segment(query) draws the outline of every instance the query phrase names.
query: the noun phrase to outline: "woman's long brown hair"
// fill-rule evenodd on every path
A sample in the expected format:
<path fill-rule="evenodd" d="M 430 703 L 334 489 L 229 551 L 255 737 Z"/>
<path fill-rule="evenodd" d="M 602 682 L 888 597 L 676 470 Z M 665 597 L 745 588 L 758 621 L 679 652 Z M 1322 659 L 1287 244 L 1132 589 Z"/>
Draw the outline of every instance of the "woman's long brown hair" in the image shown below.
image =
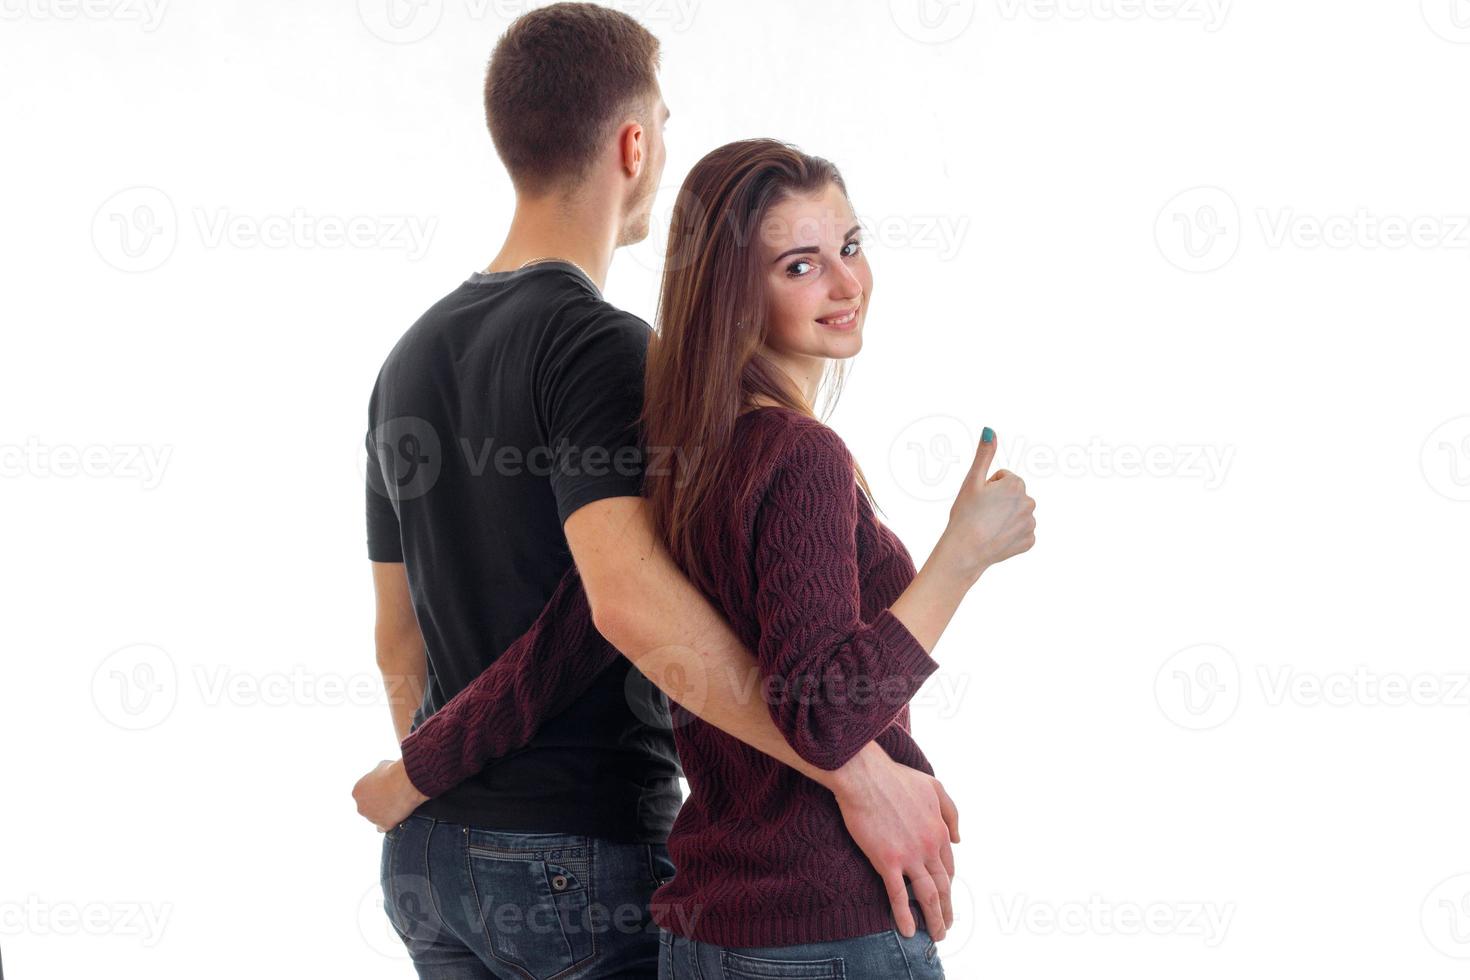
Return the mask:
<path fill-rule="evenodd" d="M 769 322 L 758 233 L 771 207 L 792 196 L 819 194 L 834 183 L 846 194 L 846 186 L 834 164 L 773 139 L 755 139 L 732 142 L 710 152 L 693 167 L 680 189 L 674 205 L 657 316 L 658 334 L 649 345 L 641 426 L 651 465 L 646 469 L 644 490 L 658 535 L 686 575 L 709 594 L 715 589 L 707 570 L 706 539 L 698 532 L 750 488 L 751 472 L 736 472 L 730 455 L 736 417 L 760 398 L 812 417 L 814 411 L 783 370 L 764 354 Z M 824 381 L 830 407 L 842 387 L 843 362 L 836 361 Z M 855 478 L 871 502 L 870 490 L 859 468 Z"/>

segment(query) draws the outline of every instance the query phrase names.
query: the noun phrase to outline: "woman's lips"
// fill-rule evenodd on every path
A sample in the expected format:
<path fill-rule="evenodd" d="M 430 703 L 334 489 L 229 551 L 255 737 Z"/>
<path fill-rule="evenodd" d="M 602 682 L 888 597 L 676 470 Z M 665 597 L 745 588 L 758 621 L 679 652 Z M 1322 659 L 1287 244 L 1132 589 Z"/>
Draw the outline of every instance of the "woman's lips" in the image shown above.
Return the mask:
<path fill-rule="evenodd" d="M 856 325 L 858 308 L 854 307 L 842 313 L 833 315 L 829 317 L 818 318 L 817 322 L 830 328 L 839 329 L 850 329 Z"/>

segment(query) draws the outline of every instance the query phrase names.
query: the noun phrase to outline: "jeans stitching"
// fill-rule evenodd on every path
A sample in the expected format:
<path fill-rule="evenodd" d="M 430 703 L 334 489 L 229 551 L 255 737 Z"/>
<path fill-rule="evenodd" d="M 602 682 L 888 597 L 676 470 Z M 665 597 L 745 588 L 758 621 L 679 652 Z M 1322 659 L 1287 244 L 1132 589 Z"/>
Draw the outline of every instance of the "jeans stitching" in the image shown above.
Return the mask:
<path fill-rule="evenodd" d="M 896 930 L 890 930 L 890 934 L 893 938 L 894 942 L 904 966 L 905 972 L 909 980 L 914 980 L 914 974 L 903 946 L 902 938 Z"/>
<path fill-rule="evenodd" d="M 398 926 L 394 918 L 394 911 L 396 907 L 396 890 L 395 886 L 398 848 L 394 840 L 389 839 L 385 840 L 388 849 L 387 859 L 385 863 L 387 868 L 386 881 L 381 882 L 384 893 L 386 915 L 395 932 L 406 942 L 406 938 Z"/>
<path fill-rule="evenodd" d="M 431 878 L 430 847 L 433 833 L 440 823 L 431 817 L 431 822 L 425 837 L 423 861 L 425 885 L 429 900 L 437 920 L 436 932 L 442 931 L 446 927 L 447 922 L 438 904 L 434 885 Z"/>

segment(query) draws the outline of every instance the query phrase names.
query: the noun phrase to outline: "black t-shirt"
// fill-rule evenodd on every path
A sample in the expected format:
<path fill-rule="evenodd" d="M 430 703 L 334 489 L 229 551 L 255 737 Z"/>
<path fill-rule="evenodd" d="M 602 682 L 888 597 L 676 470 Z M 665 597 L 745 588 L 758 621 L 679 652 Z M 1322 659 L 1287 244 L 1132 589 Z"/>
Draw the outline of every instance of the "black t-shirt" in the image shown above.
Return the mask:
<path fill-rule="evenodd" d="M 477 273 L 428 310 L 396 344 L 379 373 L 369 404 L 367 534 L 370 560 L 404 563 L 427 654 L 427 687 L 415 727 L 467 685 L 532 625 L 573 561 L 561 525 L 579 507 L 605 497 L 640 495 L 644 460 L 637 422 L 642 400 L 644 363 L 651 330 L 646 322 L 605 302 L 595 284 L 573 265 L 557 260 L 507 272 Z M 503 758 L 446 794 L 423 804 L 418 812 L 463 824 L 501 830 L 587 834 L 618 841 L 663 842 L 681 801 L 667 702 L 621 657 L 569 709 L 542 725 L 528 746 Z"/>

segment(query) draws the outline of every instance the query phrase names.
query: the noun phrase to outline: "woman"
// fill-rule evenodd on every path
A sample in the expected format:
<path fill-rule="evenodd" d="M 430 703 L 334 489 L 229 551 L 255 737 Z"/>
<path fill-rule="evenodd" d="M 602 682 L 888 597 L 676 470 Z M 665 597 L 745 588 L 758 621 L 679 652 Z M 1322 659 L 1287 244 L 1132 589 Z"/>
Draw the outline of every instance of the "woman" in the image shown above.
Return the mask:
<path fill-rule="evenodd" d="M 676 200 L 659 309 L 660 333 L 648 351 L 643 437 L 670 465 L 648 468 L 644 489 L 658 533 L 687 576 L 701 587 L 758 659 L 771 714 L 801 756 L 824 768 L 836 768 L 875 738 L 895 760 L 933 774 L 909 732 L 907 701 L 936 666 L 929 654 L 965 594 L 986 567 L 1032 547 L 1035 508 L 1018 478 L 1002 470 L 984 479 L 995 446 L 988 428 L 977 464 L 951 510 L 950 524 L 920 573 L 902 544 L 874 515 L 865 481 L 839 436 L 812 415 L 824 378 L 859 350 L 873 281 L 843 181 L 834 165 L 773 140 L 746 140 L 719 147 L 694 166 Z M 833 796 L 817 784 L 673 704 L 676 743 L 691 790 L 667 843 L 677 874 L 664 874 L 650 908 L 661 929 L 660 978 L 764 977 L 922 978 L 943 976 L 934 943 L 923 929 L 908 939 L 896 932 L 886 886 L 847 832 Z M 591 619 L 574 570 L 566 577 L 537 623 L 507 654 L 536 663 L 587 642 Z M 515 748 L 513 740 L 449 753 L 452 702 L 404 742 L 404 761 L 439 787 L 463 778 L 466 759 Z"/>

